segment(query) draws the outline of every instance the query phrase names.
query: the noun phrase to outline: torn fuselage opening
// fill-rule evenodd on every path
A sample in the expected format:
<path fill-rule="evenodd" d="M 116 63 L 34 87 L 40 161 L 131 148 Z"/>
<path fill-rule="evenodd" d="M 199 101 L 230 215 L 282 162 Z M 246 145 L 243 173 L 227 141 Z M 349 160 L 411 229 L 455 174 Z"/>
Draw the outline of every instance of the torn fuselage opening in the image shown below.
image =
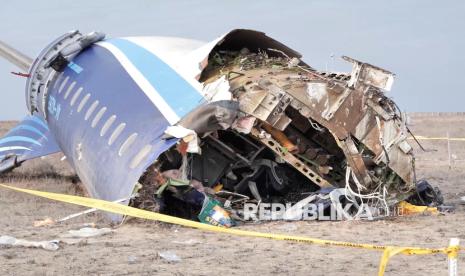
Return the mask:
<path fill-rule="evenodd" d="M 290 48 L 278 41 L 266 35 L 265 33 L 252 30 L 242 29 L 236 29 L 229 33 L 219 41 L 211 51 L 206 59 L 201 64 L 202 71 L 199 79 L 202 83 L 209 76 L 210 70 L 217 68 L 217 65 L 222 65 L 228 62 L 229 56 L 232 54 L 238 53 L 242 51 L 243 54 L 250 53 L 257 53 L 261 52 L 273 57 L 281 57 L 284 55 L 290 58 L 300 59 L 301 55 L 300 53 Z M 302 65 L 309 66 L 299 60 Z"/>
<path fill-rule="evenodd" d="M 162 154 L 157 161 L 149 168 L 140 180 L 142 187 L 139 192 L 139 196 L 133 202 L 134 206 L 194 220 L 202 207 L 204 197 L 214 198 L 224 205 L 229 205 L 232 210 L 242 210 L 244 203 L 282 203 L 295 202 L 301 199 L 303 193 L 316 192 L 320 187 L 312 182 L 286 163 L 270 149 L 248 135 L 244 135 L 232 130 L 219 130 L 205 136 L 200 142 L 201 154 L 186 153 L 183 155 L 179 145 Z M 184 181 L 185 185 L 174 185 L 168 184 L 167 188 L 162 188 L 170 178 L 175 181 Z"/>
<path fill-rule="evenodd" d="M 363 85 L 373 83 L 381 87 L 387 81 L 382 73 L 373 81 L 366 72 L 357 77 L 359 82 L 353 80 L 354 76 L 342 73 L 332 74 L 318 72 L 279 49 L 263 50 L 259 47 L 242 48 L 226 39 L 210 53 L 207 66 L 202 73 L 200 81 L 204 83 L 204 95 L 209 103 L 201 106 L 180 121 L 179 126 L 193 131 L 199 139 L 200 153 L 188 153 L 186 144 L 193 139 L 184 139 L 174 148 L 164 153 L 140 181 L 143 187 L 155 186 L 149 193 L 149 197 L 157 197 L 159 211 L 192 218 L 205 206 L 201 199 L 212 198 L 222 203 L 236 218 L 241 219 L 241 211 L 245 203 L 270 203 L 293 204 L 301 201 L 318 191 L 334 191 L 341 187 L 331 204 L 341 202 L 344 197 L 356 203 L 370 202 L 375 206 L 392 204 L 409 196 L 411 151 L 402 135 L 402 122 L 396 119 L 394 111 L 383 105 L 384 96 L 376 87 Z M 183 204 L 191 204 L 181 212 L 173 211 Z M 395 152 L 397 160 L 389 162 Z M 366 68 L 361 64 L 360 73 Z M 188 214 L 182 213 L 186 210 L 191 210 Z"/>

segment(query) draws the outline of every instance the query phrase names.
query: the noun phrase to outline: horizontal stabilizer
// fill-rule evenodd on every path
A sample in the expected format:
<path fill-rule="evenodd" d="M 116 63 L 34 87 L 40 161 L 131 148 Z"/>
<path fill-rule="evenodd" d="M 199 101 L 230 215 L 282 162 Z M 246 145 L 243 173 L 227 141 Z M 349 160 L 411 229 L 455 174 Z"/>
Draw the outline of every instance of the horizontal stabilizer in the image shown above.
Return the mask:
<path fill-rule="evenodd" d="M 0 173 L 11 170 L 20 165 L 24 161 L 52 154 L 61 151 L 57 144 L 46 123 L 43 119 L 37 116 L 27 116 L 23 121 L 8 132 L 5 136 L 0 139 Z"/>

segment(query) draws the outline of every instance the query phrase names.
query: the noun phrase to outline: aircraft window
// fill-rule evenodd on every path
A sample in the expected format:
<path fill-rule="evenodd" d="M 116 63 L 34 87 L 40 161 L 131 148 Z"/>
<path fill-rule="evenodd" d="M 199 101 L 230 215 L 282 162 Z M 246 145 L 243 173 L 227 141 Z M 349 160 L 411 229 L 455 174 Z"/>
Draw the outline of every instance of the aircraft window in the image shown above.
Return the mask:
<path fill-rule="evenodd" d="M 81 93 L 82 93 L 83 89 L 81 86 L 75 93 L 72 98 L 70 104 L 70 106 L 74 106 L 74 105 Z"/>
<path fill-rule="evenodd" d="M 63 79 L 63 73 L 60 73 L 55 82 L 53 86 L 54 90 L 58 85 L 58 83 L 60 83 Z"/>
<path fill-rule="evenodd" d="M 81 111 L 89 99 L 91 95 L 89 92 L 81 101 L 78 107 L 77 111 L 78 113 L 81 112 Z"/>
<path fill-rule="evenodd" d="M 112 145 L 115 141 L 120 135 L 126 126 L 126 124 L 125 123 L 121 123 L 114 131 L 110 137 L 108 143 L 108 145 Z"/>
<path fill-rule="evenodd" d="M 104 136 L 108 130 L 114 122 L 116 119 L 116 115 L 112 115 L 105 123 L 102 128 L 100 134 L 100 136 Z"/>
<path fill-rule="evenodd" d="M 106 107 L 102 107 L 96 115 L 93 120 L 91 125 L 93 129 L 96 126 L 103 116 L 107 109 Z"/>
<path fill-rule="evenodd" d="M 135 141 L 138 135 L 139 134 L 135 133 L 131 135 L 130 135 L 122 145 L 120 148 L 119 152 L 119 156 L 123 156 L 123 155 L 128 149 Z"/>
<path fill-rule="evenodd" d="M 137 155 L 133 158 L 130 164 L 130 168 L 132 169 L 136 168 L 151 151 L 152 150 L 152 146 L 150 145 L 146 145 L 145 147 L 141 149 Z"/>
<path fill-rule="evenodd" d="M 68 97 L 70 93 L 76 84 L 76 83 L 77 82 L 73 81 L 68 88 L 65 94 L 64 99 L 66 100 Z"/>
<path fill-rule="evenodd" d="M 64 88 L 67 83 L 69 79 L 69 76 L 67 76 L 63 81 L 60 86 L 58 92 L 58 94 L 60 94 Z"/>
<path fill-rule="evenodd" d="M 93 113 L 97 107 L 99 103 L 99 102 L 97 99 L 89 108 L 87 112 L 86 111 L 85 120 L 87 121 Z"/>

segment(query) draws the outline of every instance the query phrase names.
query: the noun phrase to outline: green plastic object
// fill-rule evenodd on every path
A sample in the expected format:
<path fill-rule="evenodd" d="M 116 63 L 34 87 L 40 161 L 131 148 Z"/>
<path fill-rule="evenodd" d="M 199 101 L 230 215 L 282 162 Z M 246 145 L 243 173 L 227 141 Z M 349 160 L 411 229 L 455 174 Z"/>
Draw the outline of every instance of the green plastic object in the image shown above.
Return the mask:
<path fill-rule="evenodd" d="M 205 200 L 202 207 L 201 211 L 198 216 L 200 222 L 217 226 L 229 228 L 235 225 L 235 221 L 230 217 L 229 213 L 225 210 L 220 202 L 214 199 L 205 196 Z"/>
<path fill-rule="evenodd" d="M 177 179 L 173 179 L 169 178 L 166 182 L 166 183 L 159 187 L 155 194 L 156 194 L 159 199 L 162 195 L 162 194 L 168 186 L 174 186 L 178 187 L 183 186 L 189 186 L 189 182 L 187 181 Z"/>

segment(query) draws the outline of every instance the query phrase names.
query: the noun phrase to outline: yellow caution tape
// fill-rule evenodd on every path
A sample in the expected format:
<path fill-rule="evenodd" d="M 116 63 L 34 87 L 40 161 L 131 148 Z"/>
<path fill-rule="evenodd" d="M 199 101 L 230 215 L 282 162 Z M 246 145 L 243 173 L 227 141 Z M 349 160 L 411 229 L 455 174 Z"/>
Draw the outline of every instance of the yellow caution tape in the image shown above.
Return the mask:
<path fill-rule="evenodd" d="M 404 248 L 394 247 L 393 247 L 390 246 L 385 249 L 381 258 L 380 264 L 379 266 L 378 275 L 382 276 L 384 273 L 387 266 L 387 264 L 391 257 L 392 257 L 397 254 L 402 253 L 403 253 L 405 249 Z"/>
<path fill-rule="evenodd" d="M 122 215 L 152 220 L 189 227 L 207 231 L 219 232 L 224 233 L 241 236 L 266 238 L 270 239 L 315 244 L 325 246 L 332 246 L 347 247 L 383 251 L 378 274 L 380 276 L 384 275 L 385 269 L 390 258 L 395 255 L 400 253 L 406 255 L 415 255 L 434 254 L 441 253 L 446 254 L 450 257 L 456 257 L 461 248 L 457 247 L 451 247 L 434 249 L 430 248 L 406 247 L 400 247 L 355 243 L 338 241 L 326 240 L 304 237 L 276 234 L 226 228 L 201 223 L 193 221 L 144 210 L 112 202 L 91 198 L 39 191 L 14 187 L 3 184 L 0 184 L 1 187 L 33 195 L 58 201 L 97 209 Z"/>

